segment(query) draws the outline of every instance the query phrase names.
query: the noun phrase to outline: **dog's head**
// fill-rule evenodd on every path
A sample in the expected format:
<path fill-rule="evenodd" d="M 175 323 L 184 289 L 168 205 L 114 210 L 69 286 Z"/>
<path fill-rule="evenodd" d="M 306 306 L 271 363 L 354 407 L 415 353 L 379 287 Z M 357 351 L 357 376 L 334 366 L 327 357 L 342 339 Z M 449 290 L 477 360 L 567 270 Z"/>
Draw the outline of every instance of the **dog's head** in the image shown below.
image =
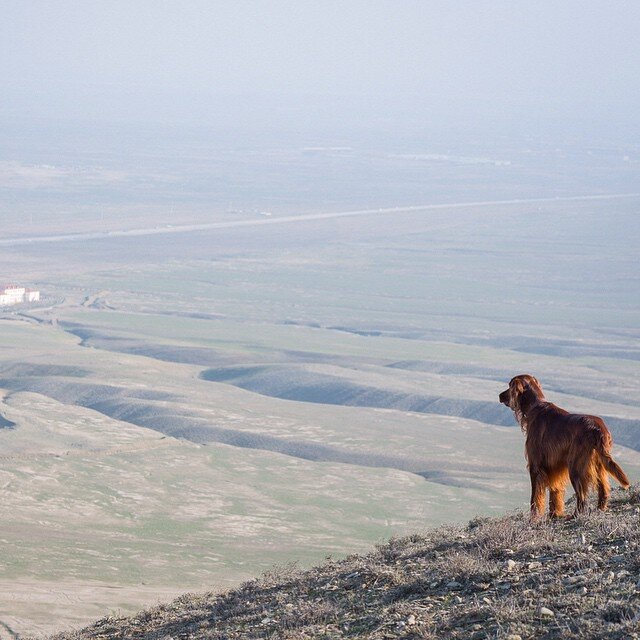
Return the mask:
<path fill-rule="evenodd" d="M 508 389 L 499 394 L 499 401 L 514 411 L 517 420 L 523 430 L 526 431 L 526 413 L 530 406 L 537 401 L 544 400 L 544 396 L 541 385 L 536 378 L 528 374 L 522 374 L 511 379 Z"/>

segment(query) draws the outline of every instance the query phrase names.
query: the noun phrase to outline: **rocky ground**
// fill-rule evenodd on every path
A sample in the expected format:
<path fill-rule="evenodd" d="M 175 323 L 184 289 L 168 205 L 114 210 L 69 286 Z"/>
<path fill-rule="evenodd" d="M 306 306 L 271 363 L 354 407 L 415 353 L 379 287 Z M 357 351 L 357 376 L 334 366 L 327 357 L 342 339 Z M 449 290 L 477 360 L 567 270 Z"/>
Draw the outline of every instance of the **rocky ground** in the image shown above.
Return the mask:
<path fill-rule="evenodd" d="M 445 527 L 391 541 L 367 555 L 356 555 L 302 572 L 291 566 L 278 569 L 227 593 L 186 594 L 173 602 L 128 618 L 105 618 L 80 631 L 57 635 L 55 640 L 116 639 L 197 639 L 282 638 L 291 640 L 349 638 L 457 638 L 461 639 L 504 638 L 640 638 L 640 486 L 626 492 L 615 492 L 608 513 L 594 512 L 574 520 L 530 524 L 523 512 L 495 519 L 476 519 L 464 527 Z"/>

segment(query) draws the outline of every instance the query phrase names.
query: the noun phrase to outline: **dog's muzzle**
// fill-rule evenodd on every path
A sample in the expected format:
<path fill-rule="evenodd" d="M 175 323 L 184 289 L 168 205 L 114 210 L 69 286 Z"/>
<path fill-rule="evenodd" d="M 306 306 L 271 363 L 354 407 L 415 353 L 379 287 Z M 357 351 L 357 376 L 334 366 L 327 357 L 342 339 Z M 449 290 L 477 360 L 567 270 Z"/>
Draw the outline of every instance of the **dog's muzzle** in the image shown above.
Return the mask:
<path fill-rule="evenodd" d="M 499 399 L 500 403 L 504 404 L 509 407 L 509 390 L 506 390 L 499 394 Z"/>

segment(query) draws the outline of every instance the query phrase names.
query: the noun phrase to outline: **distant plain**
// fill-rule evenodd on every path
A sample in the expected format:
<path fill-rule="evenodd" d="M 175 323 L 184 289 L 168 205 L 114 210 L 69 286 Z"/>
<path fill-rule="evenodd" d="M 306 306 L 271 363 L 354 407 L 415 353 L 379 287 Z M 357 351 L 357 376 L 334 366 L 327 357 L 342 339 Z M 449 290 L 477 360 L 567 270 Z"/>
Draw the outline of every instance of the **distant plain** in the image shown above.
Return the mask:
<path fill-rule="evenodd" d="M 247 579 L 278 563 L 310 564 L 328 556 L 363 551 L 388 537 L 443 523 L 527 506 L 528 492 L 522 433 L 496 397 L 514 373 L 535 373 L 553 401 L 570 409 L 604 415 L 614 435 L 616 456 L 634 481 L 640 475 L 639 281 L 640 197 L 632 195 L 638 172 L 637 149 L 558 147 L 535 142 L 510 145 L 411 143 L 332 142 L 217 149 L 187 138 L 175 155 L 172 136 L 160 140 L 146 156 L 117 159 L 103 151 L 69 149 L 66 164 L 49 164 L 35 137 L 21 149 L 8 137 L 0 177 L 5 189 L 0 278 L 41 289 L 40 305 L 2 310 L 0 317 L 0 533 L 4 551 L 0 566 L 0 621 L 15 632 L 44 632 L 80 624 L 111 611 L 128 612 L 187 590 L 221 589 Z M 280 221 L 276 218 L 372 209 L 364 215 Z M 220 224 L 218 228 L 182 230 L 180 226 Z M 45 243 L 33 240 L 52 235 L 72 236 Z M 147 230 L 139 235 L 117 235 L 131 229 Z"/>

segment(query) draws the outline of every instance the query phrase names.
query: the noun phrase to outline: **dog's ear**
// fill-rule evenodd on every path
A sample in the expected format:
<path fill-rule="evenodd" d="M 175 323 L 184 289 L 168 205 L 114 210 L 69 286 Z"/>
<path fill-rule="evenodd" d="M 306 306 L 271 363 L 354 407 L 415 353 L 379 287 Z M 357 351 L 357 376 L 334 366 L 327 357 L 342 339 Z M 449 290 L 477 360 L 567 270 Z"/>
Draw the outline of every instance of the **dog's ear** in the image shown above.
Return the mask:
<path fill-rule="evenodd" d="M 539 398 L 544 398 L 543 390 L 542 389 L 541 385 L 538 380 L 534 376 L 530 376 L 531 380 L 531 386 L 533 390 Z"/>
<path fill-rule="evenodd" d="M 523 387 L 523 391 L 519 395 L 518 399 L 520 410 L 525 415 L 534 403 L 535 404 L 538 400 L 539 395 L 535 389 L 527 382 L 525 382 Z"/>

